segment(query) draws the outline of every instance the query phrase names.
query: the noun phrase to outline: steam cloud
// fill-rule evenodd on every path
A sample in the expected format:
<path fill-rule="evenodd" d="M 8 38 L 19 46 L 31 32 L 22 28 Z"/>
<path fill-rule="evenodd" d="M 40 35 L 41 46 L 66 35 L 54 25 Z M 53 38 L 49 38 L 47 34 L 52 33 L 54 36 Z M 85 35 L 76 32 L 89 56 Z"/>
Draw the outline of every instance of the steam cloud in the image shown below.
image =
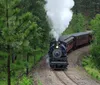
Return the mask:
<path fill-rule="evenodd" d="M 46 6 L 45 4 L 45 10 L 46 8 L 49 23 L 52 29 L 50 33 L 53 35 L 56 40 L 58 40 L 58 39 L 65 30 L 67 28 L 68 28 L 70 22 L 72 18 L 73 12 L 72 13 L 71 9 L 74 5 L 74 1 L 72 0 L 46 0 L 47 2 Z"/>

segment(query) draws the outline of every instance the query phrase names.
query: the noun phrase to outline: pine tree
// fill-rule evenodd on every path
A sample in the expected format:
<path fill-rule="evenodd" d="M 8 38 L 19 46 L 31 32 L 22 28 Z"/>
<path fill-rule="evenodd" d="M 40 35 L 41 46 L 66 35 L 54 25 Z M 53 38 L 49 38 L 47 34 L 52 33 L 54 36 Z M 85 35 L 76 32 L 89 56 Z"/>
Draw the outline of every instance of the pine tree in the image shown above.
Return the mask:
<path fill-rule="evenodd" d="M 20 0 L 2 0 L 0 3 L 1 5 L 0 10 L 2 10 L 2 12 L 0 18 L 0 33 L 1 31 L 0 36 L 0 45 L 4 48 L 0 49 L 6 51 L 6 52 L 8 55 L 8 64 L 7 62 L 8 70 L 8 85 L 11 85 L 11 81 L 10 76 L 11 78 L 10 69 L 10 63 L 11 55 L 16 52 L 18 52 L 16 53 L 20 52 L 24 55 L 25 52 L 26 54 L 27 55 L 29 51 L 27 51 L 31 48 L 30 43 L 30 37 L 27 36 L 32 35 L 32 33 L 33 30 L 35 34 L 33 34 L 34 36 L 36 34 L 35 31 L 36 33 L 35 29 L 37 28 L 37 24 L 32 20 L 33 16 L 30 12 L 22 13 L 21 10 L 20 4 Z M 32 38 L 33 40 L 33 37 Z"/>
<path fill-rule="evenodd" d="M 94 37 L 94 42 L 92 46 L 91 52 L 93 57 L 93 60 L 95 60 L 95 62 L 100 69 L 100 14 L 97 14 L 95 18 L 91 21 L 91 27 L 94 32 L 94 35 L 95 39 Z"/>

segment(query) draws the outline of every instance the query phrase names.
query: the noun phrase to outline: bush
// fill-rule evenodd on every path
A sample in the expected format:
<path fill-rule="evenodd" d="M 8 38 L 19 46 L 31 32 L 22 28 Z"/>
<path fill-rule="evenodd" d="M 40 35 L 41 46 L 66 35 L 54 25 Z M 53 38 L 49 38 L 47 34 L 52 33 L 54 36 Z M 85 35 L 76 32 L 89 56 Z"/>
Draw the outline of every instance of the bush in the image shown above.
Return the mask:
<path fill-rule="evenodd" d="M 27 77 L 23 77 L 23 78 L 19 83 L 19 85 L 33 85 L 32 79 L 31 79 Z"/>
<path fill-rule="evenodd" d="M 92 56 L 88 57 L 86 57 L 82 60 L 82 64 L 85 69 L 92 77 L 97 79 L 100 80 L 100 70 L 98 69 L 97 68 L 97 67 L 94 61 Z"/>
<path fill-rule="evenodd" d="M 95 38 L 94 42 L 92 46 L 91 53 L 93 55 L 96 65 L 97 63 L 98 68 L 100 68 L 100 14 L 97 14 L 95 18 L 91 20 L 91 27 L 94 32 L 94 36 Z"/>

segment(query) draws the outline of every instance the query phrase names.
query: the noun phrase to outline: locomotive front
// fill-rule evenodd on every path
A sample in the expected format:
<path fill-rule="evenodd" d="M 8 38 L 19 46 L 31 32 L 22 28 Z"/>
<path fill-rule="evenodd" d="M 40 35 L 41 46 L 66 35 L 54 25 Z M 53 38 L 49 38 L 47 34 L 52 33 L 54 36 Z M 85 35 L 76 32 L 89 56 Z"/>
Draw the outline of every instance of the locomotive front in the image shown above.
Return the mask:
<path fill-rule="evenodd" d="M 49 63 L 51 68 L 56 69 L 65 69 L 67 66 L 68 65 L 67 58 L 67 56 L 66 45 L 67 44 L 62 41 L 53 41 L 50 43 L 50 47 L 48 55 L 49 53 Z"/>

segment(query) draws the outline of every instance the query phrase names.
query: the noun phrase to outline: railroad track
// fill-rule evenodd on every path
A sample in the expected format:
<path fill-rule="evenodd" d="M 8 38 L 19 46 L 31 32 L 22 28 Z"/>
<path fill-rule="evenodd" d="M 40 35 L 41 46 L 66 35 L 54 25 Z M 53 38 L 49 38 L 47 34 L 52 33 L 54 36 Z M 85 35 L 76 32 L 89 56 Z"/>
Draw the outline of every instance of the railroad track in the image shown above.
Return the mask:
<path fill-rule="evenodd" d="M 67 85 L 59 76 L 56 72 L 57 71 L 53 71 L 58 80 L 64 85 Z"/>
<path fill-rule="evenodd" d="M 59 71 L 61 72 L 57 71 L 53 71 L 55 75 L 58 79 L 63 85 L 80 85 L 77 83 L 64 72 L 66 71 Z"/>
<path fill-rule="evenodd" d="M 76 82 L 69 76 L 68 75 L 65 71 L 63 71 L 66 76 L 74 83 L 77 85 L 80 85 Z"/>

